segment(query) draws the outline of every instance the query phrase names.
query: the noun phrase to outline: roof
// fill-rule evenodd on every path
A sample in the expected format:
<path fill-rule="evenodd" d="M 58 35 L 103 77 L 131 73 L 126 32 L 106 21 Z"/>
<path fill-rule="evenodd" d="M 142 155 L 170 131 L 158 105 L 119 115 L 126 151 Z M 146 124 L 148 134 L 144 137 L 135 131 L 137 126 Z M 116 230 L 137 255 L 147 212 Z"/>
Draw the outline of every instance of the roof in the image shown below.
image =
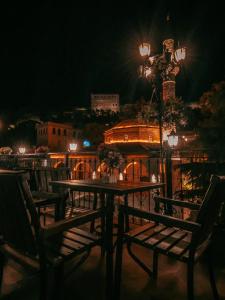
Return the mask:
<path fill-rule="evenodd" d="M 125 127 L 139 127 L 137 126 L 146 127 L 158 127 L 157 125 L 153 125 L 144 121 L 145 120 L 133 119 L 127 119 L 129 120 L 125 120 L 119 123 L 110 129 L 117 129 Z"/>

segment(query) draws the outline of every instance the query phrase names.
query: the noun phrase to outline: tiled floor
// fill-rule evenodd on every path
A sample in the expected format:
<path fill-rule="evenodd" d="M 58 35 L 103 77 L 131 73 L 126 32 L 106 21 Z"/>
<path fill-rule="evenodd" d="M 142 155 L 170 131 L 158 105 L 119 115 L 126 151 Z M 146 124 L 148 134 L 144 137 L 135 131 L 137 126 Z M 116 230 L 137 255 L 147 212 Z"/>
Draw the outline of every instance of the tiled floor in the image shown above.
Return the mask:
<path fill-rule="evenodd" d="M 145 300 L 149 299 L 154 300 L 179 300 L 186 299 L 186 278 L 185 265 L 174 261 L 163 256 L 160 257 L 159 272 L 159 276 L 157 286 L 153 282 L 136 264 L 128 255 L 125 250 L 124 255 L 123 273 L 122 294 L 121 299 L 134 300 Z M 104 262 L 99 257 L 99 251 L 96 247 L 92 252 L 86 263 L 81 266 L 82 267 L 70 276 L 65 283 L 64 292 L 64 299 L 69 300 L 99 300 L 104 299 Z M 3 299 L 16 299 L 31 300 L 38 299 L 38 276 L 31 274 L 24 273 L 22 269 L 15 268 L 15 263 L 9 262 L 4 272 Z M 215 255 L 214 265 L 215 265 L 217 284 L 221 299 L 225 299 L 225 233 L 220 233 L 216 238 L 214 251 Z M 204 259 L 200 263 L 196 265 L 195 282 L 196 300 L 212 300 L 212 296 L 208 280 Z M 146 263 L 151 263 L 151 253 L 136 246 L 136 251 L 142 256 Z"/>

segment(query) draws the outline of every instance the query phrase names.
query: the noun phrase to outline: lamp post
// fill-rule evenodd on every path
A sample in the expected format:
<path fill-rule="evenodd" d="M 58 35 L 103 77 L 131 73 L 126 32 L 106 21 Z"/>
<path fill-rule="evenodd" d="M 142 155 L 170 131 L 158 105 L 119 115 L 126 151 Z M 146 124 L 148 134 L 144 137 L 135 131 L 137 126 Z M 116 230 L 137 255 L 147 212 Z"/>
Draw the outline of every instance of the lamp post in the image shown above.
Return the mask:
<path fill-rule="evenodd" d="M 73 142 L 71 143 L 69 143 L 68 150 L 66 153 L 66 159 L 65 163 L 66 167 L 69 167 L 69 153 L 73 153 L 76 152 L 78 145 L 77 143 Z"/>
<path fill-rule="evenodd" d="M 175 132 L 174 128 L 168 136 L 168 143 L 165 153 L 166 151 L 166 193 L 168 198 L 172 198 L 173 196 L 173 188 L 172 169 L 172 156 L 174 148 L 178 145 L 178 137 Z M 171 215 L 172 215 L 172 207 L 171 205 L 167 205 L 166 208 L 168 214 Z"/>
<path fill-rule="evenodd" d="M 178 137 L 173 129 L 169 135 L 168 136 L 168 146 L 169 146 L 166 151 L 166 179 L 167 193 L 167 197 L 168 197 L 172 198 L 173 194 L 172 181 L 172 154 L 174 149 L 178 144 Z"/>
<path fill-rule="evenodd" d="M 155 100 L 157 104 L 158 116 L 159 129 L 160 141 L 160 156 L 162 168 L 163 170 L 163 104 L 171 98 L 175 98 L 175 79 L 180 70 L 180 67 L 186 56 L 186 48 L 182 47 L 174 48 L 174 39 L 169 37 L 162 42 L 163 50 L 161 54 L 151 55 L 151 47 L 150 43 L 144 42 L 139 46 L 139 51 L 142 58 L 142 62 L 139 68 L 139 72 L 140 76 L 145 78 L 152 84 L 153 90 L 151 100 L 155 97 Z M 164 173 L 162 170 L 162 181 L 164 181 Z M 167 22 L 169 19 L 167 17 Z"/>

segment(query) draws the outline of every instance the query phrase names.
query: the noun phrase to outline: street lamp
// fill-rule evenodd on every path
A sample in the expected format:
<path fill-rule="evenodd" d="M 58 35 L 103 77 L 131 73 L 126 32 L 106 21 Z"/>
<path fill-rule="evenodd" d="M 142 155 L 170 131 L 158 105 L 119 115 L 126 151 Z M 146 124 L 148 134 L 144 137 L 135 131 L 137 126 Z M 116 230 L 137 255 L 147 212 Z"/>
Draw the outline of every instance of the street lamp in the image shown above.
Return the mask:
<path fill-rule="evenodd" d="M 151 100 L 155 99 L 157 104 L 158 112 L 159 131 L 160 137 L 160 153 L 161 163 L 163 167 L 163 103 L 165 103 L 172 98 L 173 100 L 175 97 L 175 79 L 180 70 L 180 67 L 186 57 L 186 48 L 182 47 L 174 48 L 174 39 L 169 36 L 169 37 L 162 42 L 163 50 L 161 54 L 151 55 L 151 45 L 147 42 L 143 42 L 139 47 L 140 56 L 142 57 L 142 62 L 139 68 L 139 75 L 149 80 L 152 85 L 153 89 Z M 178 138 L 173 135 L 172 131 L 169 137 L 168 135 L 168 141 L 169 145 L 176 146 L 178 142 Z M 164 172 L 162 172 L 162 179 L 164 182 Z M 171 20 L 167 17 L 167 21 Z"/>
<path fill-rule="evenodd" d="M 69 151 L 72 152 L 76 151 L 77 149 L 77 143 L 70 143 L 69 146 Z"/>
<path fill-rule="evenodd" d="M 167 193 L 167 197 L 172 198 L 173 194 L 173 190 L 172 175 L 172 154 L 173 150 L 178 144 L 178 135 L 176 135 L 176 133 L 174 128 L 168 136 L 168 144 L 166 148 L 166 181 Z M 168 206 L 167 209 L 167 210 L 171 212 L 172 207 Z"/>
<path fill-rule="evenodd" d="M 175 132 L 174 130 L 174 128 L 168 136 L 168 145 L 172 148 L 176 147 L 178 143 L 178 137 Z"/>
<path fill-rule="evenodd" d="M 26 153 L 26 148 L 22 146 L 21 145 L 18 149 L 20 155 L 21 154 L 22 155 Z"/>

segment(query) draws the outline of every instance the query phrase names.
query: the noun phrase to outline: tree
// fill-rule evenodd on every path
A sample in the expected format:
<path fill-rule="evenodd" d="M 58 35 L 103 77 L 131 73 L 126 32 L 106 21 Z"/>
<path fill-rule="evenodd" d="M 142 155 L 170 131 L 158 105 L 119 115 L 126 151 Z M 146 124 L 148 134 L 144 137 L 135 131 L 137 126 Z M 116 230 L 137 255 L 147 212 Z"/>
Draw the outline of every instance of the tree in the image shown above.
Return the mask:
<path fill-rule="evenodd" d="M 85 125 L 82 131 L 82 135 L 84 139 L 88 139 L 94 147 L 97 147 L 102 141 L 103 143 L 104 137 L 104 132 L 106 128 L 104 125 L 97 123 L 92 122 L 94 123 L 89 123 Z"/>
<path fill-rule="evenodd" d="M 203 94 L 200 99 L 200 105 L 201 117 L 199 123 L 199 133 L 200 139 L 203 145 L 206 149 L 208 153 L 210 158 L 220 161 L 225 159 L 225 81 L 218 82 L 220 83 L 213 84 L 211 89 Z"/>

